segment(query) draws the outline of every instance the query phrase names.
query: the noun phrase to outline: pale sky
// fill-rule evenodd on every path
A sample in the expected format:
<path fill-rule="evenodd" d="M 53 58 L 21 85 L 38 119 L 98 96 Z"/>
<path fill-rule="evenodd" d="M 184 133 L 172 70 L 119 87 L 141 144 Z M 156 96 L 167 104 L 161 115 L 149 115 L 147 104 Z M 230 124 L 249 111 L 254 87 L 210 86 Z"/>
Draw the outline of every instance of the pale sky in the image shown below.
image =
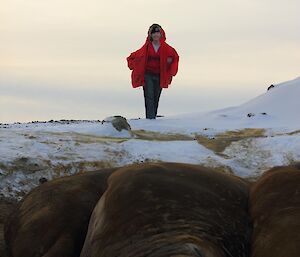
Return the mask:
<path fill-rule="evenodd" d="M 148 27 L 153 23 L 159 23 L 165 30 L 168 43 L 176 49 L 180 57 L 178 74 L 173 80 L 169 89 L 164 89 L 161 96 L 158 114 L 167 115 L 189 112 L 198 112 L 238 105 L 265 92 L 269 85 L 287 81 L 300 76 L 300 0 L 215 0 L 207 1 L 187 0 L 183 1 L 167 0 L 138 1 L 66 0 L 0 0 L 0 122 L 64 119 L 100 119 L 114 115 L 122 115 L 128 118 L 144 117 L 144 102 L 142 88 L 133 89 L 130 80 L 131 71 L 127 67 L 126 57 L 145 43 Z"/>

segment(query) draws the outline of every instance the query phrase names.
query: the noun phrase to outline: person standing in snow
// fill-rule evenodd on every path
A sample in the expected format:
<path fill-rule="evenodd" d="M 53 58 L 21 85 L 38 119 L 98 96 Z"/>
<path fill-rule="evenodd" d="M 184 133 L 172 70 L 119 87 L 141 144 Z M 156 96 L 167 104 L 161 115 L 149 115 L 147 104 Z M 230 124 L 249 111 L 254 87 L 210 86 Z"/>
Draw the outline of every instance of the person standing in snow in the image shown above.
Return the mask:
<path fill-rule="evenodd" d="M 146 41 L 142 47 L 134 52 L 131 53 L 127 58 L 127 63 L 130 70 L 132 70 L 131 76 L 131 80 L 133 88 L 143 86 L 146 117 L 148 119 L 156 119 L 157 113 L 158 105 L 162 89 L 167 88 L 171 84 L 172 78 L 177 74 L 178 68 L 179 57 L 175 49 L 165 42 L 166 38 L 165 32 L 159 24 L 152 24 L 149 28 Z"/>

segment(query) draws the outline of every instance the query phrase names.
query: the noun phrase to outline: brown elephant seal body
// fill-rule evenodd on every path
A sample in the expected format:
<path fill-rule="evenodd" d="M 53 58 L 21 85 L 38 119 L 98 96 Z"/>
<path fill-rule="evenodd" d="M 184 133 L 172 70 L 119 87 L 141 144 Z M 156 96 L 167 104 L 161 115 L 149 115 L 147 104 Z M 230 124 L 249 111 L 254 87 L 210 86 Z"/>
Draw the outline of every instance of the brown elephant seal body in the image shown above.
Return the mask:
<path fill-rule="evenodd" d="M 109 177 L 108 188 L 94 209 L 90 222 L 86 239 L 80 257 L 164 257 L 168 256 L 237 257 L 249 256 L 249 243 L 251 231 L 248 213 L 248 184 L 239 178 L 196 165 L 171 163 L 135 165 L 121 168 Z"/>
<path fill-rule="evenodd" d="M 250 210 L 253 222 L 252 251 L 252 257 L 300 257 L 300 165 L 295 166 L 277 167 L 272 169 L 267 172 L 255 183 L 251 189 L 250 196 L 251 209 Z"/>
<path fill-rule="evenodd" d="M 72 257 L 79 256 L 85 237 L 91 213 L 97 202 L 107 187 L 107 178 L 115 169 L 106 169 L 104 170 L 84 173 L 56 179 L 52 181 L 44 183 L 30 192 L 23 200 L 18 203 L 16 208 L 8 219 L 5 225 L 5 238 L 10 257 L 37 257 L 41 256 L 48 257 Z"/>

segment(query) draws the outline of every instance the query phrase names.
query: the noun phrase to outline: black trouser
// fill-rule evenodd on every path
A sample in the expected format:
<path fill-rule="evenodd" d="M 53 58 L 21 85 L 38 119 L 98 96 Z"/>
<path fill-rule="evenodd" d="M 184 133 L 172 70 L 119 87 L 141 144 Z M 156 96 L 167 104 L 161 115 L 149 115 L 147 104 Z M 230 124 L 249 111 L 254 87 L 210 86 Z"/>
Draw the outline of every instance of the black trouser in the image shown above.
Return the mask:
<path fill-rule="evenodd" d="M 160 76 L 159 74 L 155 74 L 145 73 L 144 77 L 145 81 L 145 85 L 143 87 L 145 104 L 146 118 L 149 119 L 155 119 L 157 115 L 158 104 L 162 89 L 160 86 Z"/>

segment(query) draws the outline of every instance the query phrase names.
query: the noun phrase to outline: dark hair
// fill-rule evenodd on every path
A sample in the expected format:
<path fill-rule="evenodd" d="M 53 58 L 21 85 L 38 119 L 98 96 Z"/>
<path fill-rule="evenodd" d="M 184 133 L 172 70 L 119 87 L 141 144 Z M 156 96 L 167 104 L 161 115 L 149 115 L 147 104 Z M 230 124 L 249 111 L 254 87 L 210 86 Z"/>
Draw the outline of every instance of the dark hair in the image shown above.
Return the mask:
<path fill-rule="evenodd" d="M 158 24 L 155 23 L 153 24 L 149 27 L 149 29 L 153 27 L 157 27 L 161 28 L 162 27 Z"/>

